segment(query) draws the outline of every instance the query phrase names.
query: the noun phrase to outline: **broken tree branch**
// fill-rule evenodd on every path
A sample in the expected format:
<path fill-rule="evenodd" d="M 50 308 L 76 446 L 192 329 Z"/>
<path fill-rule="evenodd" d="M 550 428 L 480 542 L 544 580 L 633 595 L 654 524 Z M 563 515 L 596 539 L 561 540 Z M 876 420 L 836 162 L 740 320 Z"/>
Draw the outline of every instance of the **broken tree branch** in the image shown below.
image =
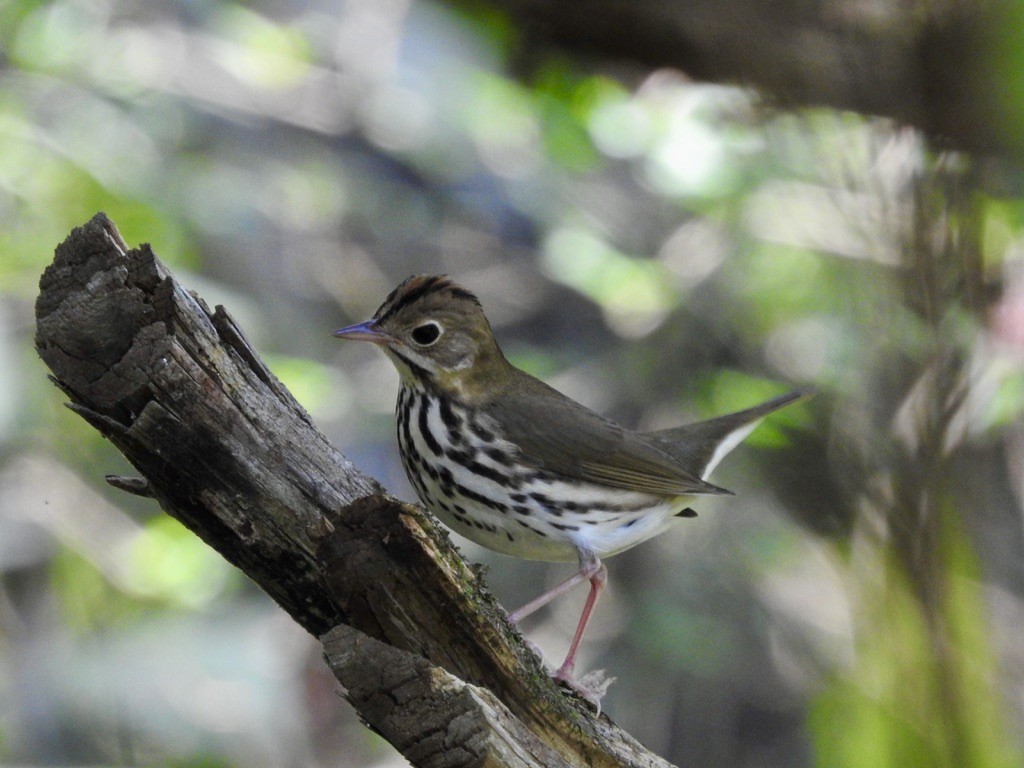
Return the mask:
<path fill-rule="evenodd" d="M 115 475 L 111 481 L 118 488 L 152 498 L 257 583 L 303 627 L 323 640 L 329 663 L 361 717 L 418 766 L 668 766 L 549 677 L 434 520 L 421 509 L 397 501 L 329 444 L 300 405 L 270 372 L 222 306 L 211 312 L 201 299 L 180 285 L 146 245 L 130 250 L 109 218 L 99 213 L 61 244 L 41 280 L 37 305 L 37 349 L 74 410 L 111 441 L 145 478 L 141 482 Z"/>

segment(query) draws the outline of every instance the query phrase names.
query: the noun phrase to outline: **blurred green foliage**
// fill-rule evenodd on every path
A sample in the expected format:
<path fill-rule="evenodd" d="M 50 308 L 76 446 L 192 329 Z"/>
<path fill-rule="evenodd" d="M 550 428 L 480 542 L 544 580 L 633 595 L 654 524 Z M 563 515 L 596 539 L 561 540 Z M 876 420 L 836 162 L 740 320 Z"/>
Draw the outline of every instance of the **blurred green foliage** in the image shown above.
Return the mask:
<path fill-rule="evenodd" d="M 888 552 L 873 580 L 858 584 L 857 603 L 863 607 L 865 632 L 858 638 L 856 674 L 838 676 L 815 701 L 809 715 L 819 765 L 855 768 L 888 765 L 928 768 L 963 766 L 1007 768 L 1021 764 L 1024 755 L 1011 738 L 1008 711 L 998 691 L 999 666 L 992 649 L 978 560 L 953 509 L 944 511 L 945 530 L 941 540 L 946 582 L 941 609 L 942 626 L 931 626 L 906 578 L 903 564 L 893 560 Z"/>
<path fill-rule="evenodd" d="M 145 502 L 102 488 L 103 474 L 132 472 L 96 432 L 66 411 L 32 350 L 32 301 L 55 244 L 100 209 L 108 212 L 130 244 L 148 240 L 184 283 L 237 317 L 283 382 L 354 461 L 409 498 L 392 443 L 393 372 L 372 353 L 332 347 L 330 330 L 368 315 L 394 283 L 412 272 L 450 272 L 479 292 L 512 361 L 617 419 L 654 428 L 749 406 L 796 383 L 817 385 L 817 398 L 771 417 L 736 455 L 737 498 L 705 505 L 686 529 L 614 560 L 608 636 L 591 651 L 622 679 L 605 704 L 618 722 L 671 759 L 708 766 L 1010 766 L 1021 761 L 1020 638 L 1000 645 L 1008 620 L 987 610 L 995 587 L 1020 611 L 1020 419 L 1024 406 L 1024 202 L 1012 167 L 987 187 L 971 158 L 937 151 L 915 131 L 868 117 L 819 109 L 771 111 L 741 89 L 695 84 L 676 74 L 577 62 L 545 51 L 509 75 L 522 33 L 488 7 L 349 3 L 344 7 L 10 0 L 0 10 L 0 371 L 0 438 L 0 692 L 0 762 L 130 762 L 136 745 L 156 763 L 196 765 L 386 764 L 393 757 L 339 703 L 313 643 L 287 634 L 274 607 L 192 534 Z M 547 577 L 528 565 L 496 560 L 488 578 L 510 604 Z M 110 686 L 86 697 L 52 679 L 54 648 Z M 1020 44 L 1006 34 L 992 53 L 1004 62 L 1007 111 L 1020 117 Z M 934 498 L 941 524 L 898 494 L 928 472 L 947 483 Z M 239 680 L 181 666 L 204 652 L 237 662 Z M 791 522 L 842 517 L 844 535 L 825 540 Z M 920 532 L 926 570 L 901 543 Z M 551 621 L 537 634 L 564 644 L 564 630 Z"/>

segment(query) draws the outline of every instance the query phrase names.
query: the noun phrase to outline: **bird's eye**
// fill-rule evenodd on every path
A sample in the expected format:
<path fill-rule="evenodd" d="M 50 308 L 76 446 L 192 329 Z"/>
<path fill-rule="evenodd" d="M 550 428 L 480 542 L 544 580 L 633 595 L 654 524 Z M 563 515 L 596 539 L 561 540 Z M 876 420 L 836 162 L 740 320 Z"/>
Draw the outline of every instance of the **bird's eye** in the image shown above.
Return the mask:
<path fill-rule="evenodd" d="M 441 326 L 434 322 L 429 322 L 417 327 L 412 331 L 411 336 L 414 342 L 421 346 L 427 346 L 431 345 L 437 341 L 441 335 L 442 331 Z"/>

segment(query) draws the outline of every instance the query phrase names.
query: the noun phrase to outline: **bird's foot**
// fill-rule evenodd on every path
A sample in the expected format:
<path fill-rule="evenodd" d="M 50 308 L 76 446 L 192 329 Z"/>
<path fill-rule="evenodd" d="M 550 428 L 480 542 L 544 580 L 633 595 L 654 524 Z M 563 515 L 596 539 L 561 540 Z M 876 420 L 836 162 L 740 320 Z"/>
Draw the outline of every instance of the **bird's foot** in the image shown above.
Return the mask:
<path fill-rule="evenodd" d="M 595 708 L 597 717 L 601 715 L 601 701 L 610 686 L 615 682 L 617 678 L 609 675 L 603 670 L 594 670 L 589 672 L 577 679 L 572 676 L 572 667 L 564 665 L 553 676 L 555 680 L 564 684 L 574 691 Z"/>

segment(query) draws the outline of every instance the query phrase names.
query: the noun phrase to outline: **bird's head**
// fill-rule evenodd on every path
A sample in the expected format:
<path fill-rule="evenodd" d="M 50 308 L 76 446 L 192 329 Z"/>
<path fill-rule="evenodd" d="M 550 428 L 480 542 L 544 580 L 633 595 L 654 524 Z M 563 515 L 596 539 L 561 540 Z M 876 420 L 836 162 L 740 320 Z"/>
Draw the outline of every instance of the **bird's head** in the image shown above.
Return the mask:
<path fill-rule="evenodd" d="M 344 339 L 367 341 L 379 345 L 388 355 L 404 380 L 445 391 L 465 401 L 486 399 L 487 390 L 495 385 L 508 364 L 498 347 L 487 319 L 476 296 L 447 277 L 417 275 L 408 278 L 393 290 L 369 320 L 335 331 L 335 336 Z"/>

